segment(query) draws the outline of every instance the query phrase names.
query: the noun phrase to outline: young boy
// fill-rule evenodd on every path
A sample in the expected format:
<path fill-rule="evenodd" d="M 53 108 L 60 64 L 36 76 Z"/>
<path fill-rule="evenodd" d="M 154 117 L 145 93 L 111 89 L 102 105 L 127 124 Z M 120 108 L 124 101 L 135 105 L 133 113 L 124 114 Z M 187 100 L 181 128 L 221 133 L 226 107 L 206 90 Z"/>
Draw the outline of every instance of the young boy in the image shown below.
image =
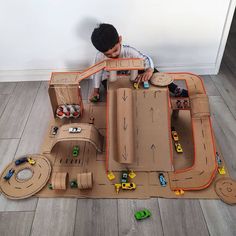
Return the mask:
<path fill-rule="evenodd" d="M 122 45 L 122 36 L 120 36 L 114 26 L 110 24 L 103 24 L 98 25 L 98 28 L 95 28 L 91 36 L 91 40 L 95 48 L 99 51 L 96 56 L 95 63 L 97 63 L 108 58 L 140 58 L 144 59 L 145 70 L 138 75 L 137 80 L 142 81 L 148 81 L 154 73 L 158 72 L 154 66 L 152 59 L 148 56 L 143 54 L 136 49 L 132 47 L 126 45 Z M 102 70 L 94 75 L 94 89 L 90 97 L 90 101 L 97 101 L 99 98 L 99 89 L 101 82 L 106 89 L 106 83 L 109 76 L 109 72 Z M 172 83 L 168 86 L 170 91 L 174 96 L 179 97 L 188 97 L 188 91 L 184 89 L 179 88 L 176 84 Z"/>

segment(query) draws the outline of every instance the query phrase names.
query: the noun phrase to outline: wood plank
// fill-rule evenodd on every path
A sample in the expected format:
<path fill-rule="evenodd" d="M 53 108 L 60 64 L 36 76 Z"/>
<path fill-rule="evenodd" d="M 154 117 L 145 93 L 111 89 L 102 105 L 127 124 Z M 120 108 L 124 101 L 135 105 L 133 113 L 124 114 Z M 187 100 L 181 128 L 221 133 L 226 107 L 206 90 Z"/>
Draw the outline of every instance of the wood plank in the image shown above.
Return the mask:
<path fill-rule="evenodd" d="M 1 95 L 6 94 L 4 95 L 8 94 L 12 94 L 17 84 L 18 83 L 12 82 L 1 82 L 0 85 L 0 93 Z"/>
<path fill-rule="evenodd" d="M 0 120 L 0 138 L 20 138 L 29 115 L 40 85 L 40 82 L 29 82 L 25 83 L 21 82 L 19 83 L 18 83 L 13 95 L 12 95 L 4 112 Z"/>
<path fill-rule="evenodd" d="M 212 120 L 214 132 L 216 136 L 216 139 L 220 147 L 229 171 L 231 177 L 236 178 L 236 173 L 235 169 L 236 157 L 235 152 L 236 154 L 236 147 L 235 143 L 236 137 L 236 121 L 229 109 L 222 98 L 217 96 L 213 96 L 209 98 L 211 113 Z"/>
<path fill-rule="evenodd" d="M 64 235 L 68 236 L 73 235 L 76 211 L 76 207 L 77 199 L 69 199 L 71 198 L 64 199 L 60 198 L 54 199 L 47 198 L 49 199 L 39 199 L 34 218 L 32 228 L 31 235 L 34 236 L 47 236 L 58 235 L 56 236 Z"/>
<path fill-rule="evenodd" d="M 15 235 L 20 236 L 26 236 L 30 235 L 31 225 L 33 220 L 34 214 L 34 212 L 3 212 L 5 213 L 0 213 L 0 235 L 3 236 L 11 236 Z"/>
<path fill-rule="evenodd" d="M 160 211 L 159 209 L 158 200 L 156 199 L 140 200 L 135 200 L 121 199 L 119 200 L 118 201 L 118 205 L 119 235 L 163 235 L 163 231 L 161 223 Z M 149 218 L 141 221 L 137 221 L 134 216 L 135 212 L 141 210 L 143 210 L 145 208 L 151 211 L 152 216 Z"/>
<path fill-rule="evenodd" d="M 3 114 L 9 100 L 10 96 L 8 95 L 0 95 L 0 119 Z"/>
<path fill-rule="evenodd" d="M 231 33 L 228 38 L 227 43 L 225 50 L 224 55 L 222 62 L 226 64 L 230 69 L 230 70 L 234 72 L 235 75 L 236 69 L 236 37 L 236 33 Z M 236 31 L 236 26 L 235 29 Z"/>
<path fill-rule="evenodd" d="M 212 116 L 214 132 L 217 140 L 220 147 L 230 173 L 231 177 L 236 178 L 236 173 L 235 169 L 236 157 L 235 155 L 236 151 L 235 143 L 236 137 L 236 121 L 221 97 L 210 97 L 210 105 L 212 112 Z M 220 201 L 206 200 L 201 200 L 200 202 L 206 221 L 209 231 L 211 235 L 236 235 L 236 228 L 235 224 L 236 220 L 236 206 L 230 206 Z"/>
<path fill-rule="evenodd" d="M 220 94 L 223 98 L 225 102 L 229 108 L 235 119 L 236 117 L 236 95 L 235 97 L 236 91 L 236 84 L 235 75 L 232 74 L 232 73 L 224 63 L 222 63 L 221 70 L 219 74 L 215 76 L 216 75 L 211 75 L 211 77 L 215 84 Z"/>
<path fill-rule="evenodd" d="M 202 210 L 200 204 L 198 200 L 187 200 L 159 199 L 159 204 L 164 235 L 173 236 L 179 235 L 184 236 L 182 235 L 201 236 L 199 235 L 205 236 L 209 234 Z"/>
<path fill-rule="evenodd" d="M 224 203 L 218 200 L 201 200 L 201 205 L 206 221 L 210 234 L 211 235 L 220 235 L 235 236 L 236 234 L 236 228 L 235 224 L 236 220 L 236 206 L 231 206 Z"/>
<path fill-rule="evenodd" d="M 0 172 L 4 169 L 6 165 L 10 163 L 13 159 L 19 143 L 19 139 L 0 139 Z"/>
<path fill-rule="evenodd" d="M 42 82 L 39 89 L 34 103 L 21 138 L 18 150 L 17 149 L 16 157 L 26 154 L 40 153 L 40 151 L 41 145 L 45 136 L 49 125 L 49 121 L 52 120 L 53 116 L 48 94 L 48 83 L 46 82 Z M 31 145 L 28 144 L 31 143 Z"/>
<path fill-rule="evenodd" d="M 216 87 L 213 81 L 212 82 L 211 76 L 207 75 L 202 75 L 201 77 L 204 83 L 204 84 L 206 91 L 206 92 L 208 96 L 218 96 L 220 95 L 219 92 Z"/>
<path fill-rule="evenodd" d="M 103 236 L 118 235 L 117 216 L 117 200 L 111 199 L 99 199 L 101 200 L 95 199 L 79 199 L 77 204 L 77 208 L 75 228 L 74 235 L 90 235 Z"/>

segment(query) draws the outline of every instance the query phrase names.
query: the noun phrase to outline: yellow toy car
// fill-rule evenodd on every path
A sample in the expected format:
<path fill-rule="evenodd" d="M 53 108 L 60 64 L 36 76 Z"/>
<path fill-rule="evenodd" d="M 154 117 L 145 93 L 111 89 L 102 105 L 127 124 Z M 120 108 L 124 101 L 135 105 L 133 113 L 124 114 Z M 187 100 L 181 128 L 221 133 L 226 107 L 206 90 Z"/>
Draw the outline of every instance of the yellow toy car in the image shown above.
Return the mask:
<path fill-rule="evenodd" d="M 136 188 L 136 184 L 132 183 L 122 183 L 121 188 L 124 190 L 135 190 Z"/>
<path fill-rule="evenodd" d="M 176 190 L 174 191 L 177 196 L 180 196 L 184 194 L 184 190 L 180 189 L 178 190 Z"/>
<path fill-rule="evenodd" d="M 224 166 L 220 167 L 218 167 L 218 171 L 220 175 L 225 175 L 226 173 Z"/>
<path fill-rule="evenodd" d="M 175 143 L 175 148 L 178 154 L 179 153 L 183 153 L 183 150 L 180 143 L 176 142 L 178 143 Z"/>
<path fill-rule="evenodd" d="M 33 165 L 37 162 L 31 158 L 26 159 L 29 161 L 27 162 L 31 165 Z"/>

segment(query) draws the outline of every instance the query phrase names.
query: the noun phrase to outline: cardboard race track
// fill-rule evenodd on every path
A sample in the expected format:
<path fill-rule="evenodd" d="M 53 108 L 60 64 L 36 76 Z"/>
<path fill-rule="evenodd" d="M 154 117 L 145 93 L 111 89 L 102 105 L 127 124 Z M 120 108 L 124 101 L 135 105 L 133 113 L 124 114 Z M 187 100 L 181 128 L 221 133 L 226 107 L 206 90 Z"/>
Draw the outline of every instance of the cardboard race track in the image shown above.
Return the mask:
<path fill-rule="evenodd" d="M 140 83 L 140 89 L 134 89 L 132 80 L 137 76 L 137 70 L 144 69 L 143 61 L 139 59 L 117 59 L 103 61 L 81 72 L 58 72 L 52 74 L 49 89 L 49 94 L 54 115 L 58 106 L 65 104 L 79 104 L 82 113 L 78 119 L 60 119 L 56 117 L 50 124 L 42 146 L 42 156 L 50 161 L 52 168 L 51 176 L 47 184 L 36 196 L 46 197 L 111 198 L 143 198 L 156 197 L 179 198 L 219 198 L 214 189 L 214 182 L 229 176 L 222 157 L 218 148 L 215 144 L 214 134 L 212 129 L 208 99 L 202 81 L 198 76 L 187 73 L 161 73 L 155 74 L 151 81 L 156 84 L 145 90 Z M 79 82 L 100 70 L 107 70 L 112 72 L 108 88 L 107 103 L 83 104 L 80 89 Z M 18 188 L 9 190 L 11 194 L 8 193 L 9 182 L 17 177 L 13 174 L 10 180 L 3 179 L 11 168 L 15 169 L 13 161 L 1 174 L 1 190 L 4 195 L 10 198 L 24 198 L 35 194 L 35 189 L 32 195 L 28 193 L 24 196 L 17 194 Z M 184 81 L 188 90 L 189 98 L 175 98 L 170 96 L 167 84 L 173 81 Z M 128 170 L 135 171 L 136 177 L 127 181 L 136 184 L 136 190 L 124 190 L 116 191 L 115 187 L 121 180 L 121 173 Z M 183 153 L 177 153 L 175 149 L 176 143 L 171 136 L 173 127 L 178 132 L 179 142 L 183 149 Z M 115 73 L 120 70 L 131 70 L 130 75 L 119 76 Z M 224 167 L 225 175 L 219 175 L 217 171 L 219 167 Z M 106 175 L 112 172 L 116 178 L 110 181 Z M 160 175 L 165 178 L 166 187 L 160 181 Z M 216 159 L 216 152 L 220 157 L 220 165 Z M 78 150 L 77 156 L 73 154 L 75 146 Z M 79 129 L 79 132 L 69 132 L 73 129 Z M 56 134 L 51 131 L 58 126 Z M 159 80 L 161 86 L 155 86 Z"/>

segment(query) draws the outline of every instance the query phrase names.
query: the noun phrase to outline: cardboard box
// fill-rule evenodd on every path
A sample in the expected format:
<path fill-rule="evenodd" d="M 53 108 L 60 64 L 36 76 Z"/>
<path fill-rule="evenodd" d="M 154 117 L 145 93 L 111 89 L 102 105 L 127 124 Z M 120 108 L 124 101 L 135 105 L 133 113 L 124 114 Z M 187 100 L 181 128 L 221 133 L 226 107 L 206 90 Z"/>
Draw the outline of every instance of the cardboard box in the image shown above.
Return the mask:
<path fill-rule="evenodd" d="M 80 86 L 78 82 L 77 83 L 77 78 L 80 73 L 78 72 L 71 73 L 65 72 L 55 72 L 57 73 L 52 73 L 51 79 L 49 83 L 49 87 L 48 91 L 53 111 L 54 117 L 56 117 L 56 111 L 58 107 L 58 106 L 66 104 L 76 104 L 80 106 L 81 117 L 82 116 L 83 110 L 83 104 Z"/>

